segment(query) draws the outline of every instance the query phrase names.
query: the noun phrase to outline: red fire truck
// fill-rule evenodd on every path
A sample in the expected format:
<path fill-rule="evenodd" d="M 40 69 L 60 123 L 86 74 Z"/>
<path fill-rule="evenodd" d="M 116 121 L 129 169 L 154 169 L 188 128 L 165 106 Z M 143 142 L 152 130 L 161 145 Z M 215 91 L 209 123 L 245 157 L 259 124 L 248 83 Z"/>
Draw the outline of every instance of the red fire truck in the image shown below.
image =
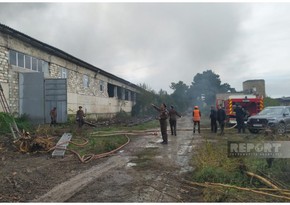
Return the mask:
<path fill-rule="evenodd" d="M 252 94 L 234 93 L 223 93 L 221 94 L 217 94 L 216 97 L 216 105 L 218 109 L 219 105 L 221 105 L 225 110 L 226 111 L 227 119 L 227 124 L 231 125 L 236 124 L 236 119 L 235 112 L 234 110 L 237 104 L 241 105 L 242 109 L 243 107 L 247 113 L 248 117 L 254 115 L 258 113 L 264 108 L 263 97 L 257 96 Z"/>

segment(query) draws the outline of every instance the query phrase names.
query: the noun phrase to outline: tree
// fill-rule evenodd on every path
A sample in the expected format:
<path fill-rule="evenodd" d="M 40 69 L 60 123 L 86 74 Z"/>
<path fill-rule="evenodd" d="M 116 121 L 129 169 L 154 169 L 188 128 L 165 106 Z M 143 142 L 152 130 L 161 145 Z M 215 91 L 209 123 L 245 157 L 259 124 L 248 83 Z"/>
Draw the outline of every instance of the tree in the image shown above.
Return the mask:
<path fill-rule="evenodd" d="M 149 87 L 149 86 L 144 83 L 139 85 L 140 89 L 138 94 L 137 92 L 136 103 L 132 108 L 132 115 L 135 116 L 139 116 L 150 115 L 153 113 L 151 107 L 150 107 L 152 102 L 153 103 L 155 100 L 157 95 L 156 95 L 155 91 L 150 88 Z"/>
<path fill-rule="evenodd" d="M 210 105 L 215 103 L 216 94 L 230 91 L 231 92 L 235 92 L 235 89 L 230 87 L 230 85 L 226 83 L 221 85 L 221 81 L 219 75 L 215 74 L 212 70 L 208 70 L 206 71 L 205 71 L 201 74 L 199 73 L 194 76 L 193 81 L 189 89 L 189 94 L 192 100 L 193 104 L 201 106 L 205 104 Z"/>
<path fill-rule="evenodd" d="M 158 94 L 153 90 L 147 85 L 145 83 L 140 85 L 139 84 L 140 89 L 138 95 L 137 93 L 136 104 L 133 106 L 132 111 L 132 115 L 135 116 L 156 115 L 156 111 L 153 109 L 151 105 L 152 103 L 158 106 L 162 103 L 169 104 L 172 102 L 171 98 L 167 93 L 167 92 L 161 89 L 158 93 Z"/>
<path fill-rule="evenodd" d="M 188 89 L 189 87 L 182 81 L 177 82 L 179 83 L 173 83 L 172 81 L 170 88 L 174 90 L 174 91 L 171 95 L 171 96 L 173 102 L 172 104 L 176 106 L 180 112 L 181 112 L 185 111 L 188 107 L 189 105 L 189 101 L 187 93 L 188 93 Z"/>
<path fill-rule="evenodd" d="M 268 97 L 265 97 L 264 100 L 264 105 L 265 107 L 270 106 L 279 106 L 280 104 L 278 100 Z"/>

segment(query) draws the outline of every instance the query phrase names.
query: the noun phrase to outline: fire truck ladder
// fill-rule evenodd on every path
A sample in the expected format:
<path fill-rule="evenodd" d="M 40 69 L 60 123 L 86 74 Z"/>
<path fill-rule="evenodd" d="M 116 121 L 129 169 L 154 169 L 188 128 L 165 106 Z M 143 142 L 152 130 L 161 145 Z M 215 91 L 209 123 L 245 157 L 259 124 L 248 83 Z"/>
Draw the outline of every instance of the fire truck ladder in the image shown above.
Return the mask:
<path fill-rule="evenodd" d="M 0 102 L 4 112 L 7 113 L 11 114 L 11 112 L 7 101 L 5 97 L 3 89 L 1 83 L 0 84 Z M 16 139 L 20 137 L 20 133 L 16 123 L 13 117 L 13 122 L 11 123 L 9 123 L 10 129 L 13 135 L 14 139 Z"/>

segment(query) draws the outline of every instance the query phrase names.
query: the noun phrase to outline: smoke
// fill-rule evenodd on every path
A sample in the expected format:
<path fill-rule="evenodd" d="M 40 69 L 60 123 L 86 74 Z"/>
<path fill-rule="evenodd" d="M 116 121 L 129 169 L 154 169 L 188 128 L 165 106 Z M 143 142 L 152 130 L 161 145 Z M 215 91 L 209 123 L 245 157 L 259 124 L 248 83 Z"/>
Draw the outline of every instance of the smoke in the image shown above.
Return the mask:
<path fill-rule="evenodd" d="M 255 49 L 251 48 L 259 32 L 255 27 L 260 24 L 261 16 L 269 10 L 265 9 L 260 13 L 256 12 L 261 5 L 248 3 L 1 3 L 0 16 L 2 23 L 41 41 L 60 49 L 72 55 L 106 71 L 119 76 L 136 84 L 145 83 L 157 91 L 161 89 L 171 91 L 169 87 L 172 82 L 182 81 L 189 85 L 197 73 L 201 73 L 206 70 L 212 70 L 221 77 L 222 83 L 228 83 L 233 87 L 242 85 L 242 81 L 254 76 L 253 66 L 263 66 L 257 59 Z M 257 19 L 253 23 L 252 18 Z M 252 51 L 250 56 L 248 50 Z M 263 75 L 256 78 L 265 77 Z M 233 76 L 238 77 L 233 80 Z"/>

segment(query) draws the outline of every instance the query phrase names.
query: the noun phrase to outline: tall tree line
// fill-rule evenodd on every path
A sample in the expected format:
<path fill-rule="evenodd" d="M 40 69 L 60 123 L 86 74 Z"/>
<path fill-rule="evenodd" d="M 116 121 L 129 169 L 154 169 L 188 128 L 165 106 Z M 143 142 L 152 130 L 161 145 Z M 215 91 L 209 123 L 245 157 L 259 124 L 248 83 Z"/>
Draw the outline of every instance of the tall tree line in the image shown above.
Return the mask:
<path fill-rule="evenodd" d="M 214 73 L 212 70 L 207 70 L 201 73 L 197 73 L 193 78 L 191 85 L 186 85 L 183 81 L 173 82 L 171 83 L 170 87 L 173 91 L 173 93 L 169 95 L 165 90 L 161 90 L 157 93 L 148 86 L 149 85 L 143 84 L 139 85 L 140 89 L 140 93 L 137 95 L 137 99 L 136 104 L 133 108 L 132 115 L 151 115 L 156 112 L 151 108 L 151 103 L 158 105 L 164 102 L 169 106 L 173 105 L 178 111 L 183 112 L 195 105 L 208 109 L 207 107 L 215 103 L 215 98 L 217 93 L 232 92 L 236 92 L 236 90 L 227 83 L 222 84 L 219 75 Z"/>
<path fill-rule="evenodd" d="M 173 91 L 173 93 L 169 95 L 165 90 L 161 90 L 157 93 L 151 89 L 145 84 L 139 86 L 141 90 L 137 97 L 137 101 L 135 107 L 134 105 L 132 115 L 149 115 L 156 114 L 155 110 L 152 109 L 151 104 L 152 103 L 159 105 L 164 102 L 169 106 L 172 105 L 180 112 L 185 112 L 189 108 L 193 109 L 193 106 L 198 105 L 201 110 L 209 111 L 209 107 L 212 105 L 215 105 L 216 94 L 219 93 L 228 93 L 226 92 L 234 93 L 237 91 L 233 88 L 227 83 L 221 83 L 220 76 L 211 70 L 206 70 L 201 73 L 197 73 L 193 78 L 193 80 L 190 85 L 186 85 L 183 81 L 173 82 L 171 83 L 170 87 Z M 276 105 L 280 104 L 276 100 L 266 97 L 264 100 L 264 106 Z"/>

